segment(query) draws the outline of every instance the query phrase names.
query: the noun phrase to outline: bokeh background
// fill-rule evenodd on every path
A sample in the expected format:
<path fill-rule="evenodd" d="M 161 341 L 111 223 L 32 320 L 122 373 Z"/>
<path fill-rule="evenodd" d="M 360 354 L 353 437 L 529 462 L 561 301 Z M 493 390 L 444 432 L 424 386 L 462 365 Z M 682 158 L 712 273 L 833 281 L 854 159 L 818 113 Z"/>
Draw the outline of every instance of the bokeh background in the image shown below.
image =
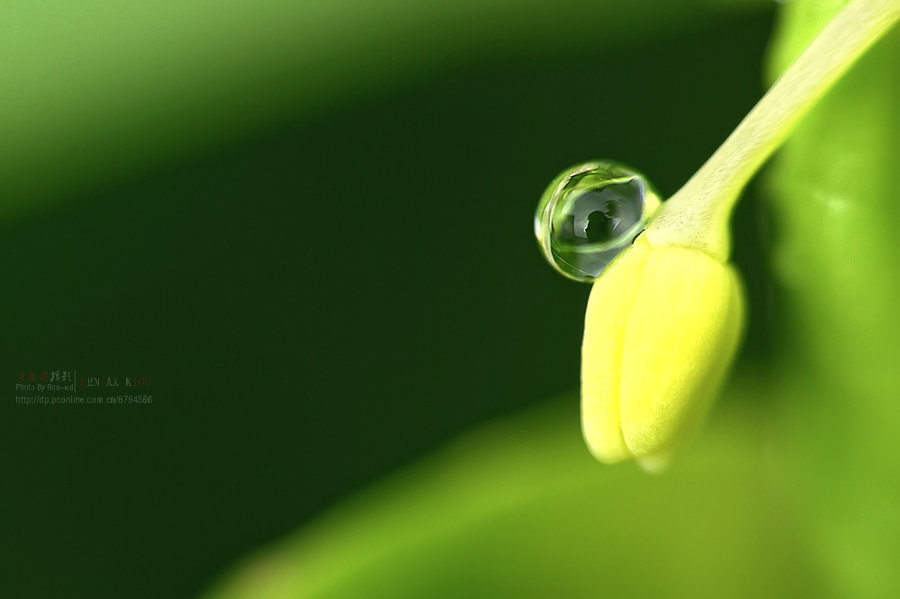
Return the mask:
<path fill-rule="evenodd" d="M 6 379 L 0 410 L 1 595 L 8 598 L 194 597 L 241 557 L 313 521 L 341 500 L 438 449 L 471 428 L 561 395 L 576 415 L 580 336 L 588 287 L 566 281 L 544 263 L 532 235 L 532 213 L 543 188 L 562 168 L 591 158 L 615 158 L 645 171 L 663 196 L 673 193 L 717 146 L 762 94 L 764 57 L 774 22 L 774 5 L 765 2 L 723 3 L 549 3 L 266 2 L 260 5 L 196 1 L 177 3 L 5 3 L 0 16 L 0 271 L 4 272 L 2 362 Z M 135 373 L 153 377 L 152 406 L 21 406 L 12 401 L 18 372 L 60 368 L 103 374 Z M 764 271 L 771 224 L 753 185 L 735 217 L 735 259 L 750 292 L 750 318 L 740 364 L 763 365 L 770 351 L 770 284 Z"/>

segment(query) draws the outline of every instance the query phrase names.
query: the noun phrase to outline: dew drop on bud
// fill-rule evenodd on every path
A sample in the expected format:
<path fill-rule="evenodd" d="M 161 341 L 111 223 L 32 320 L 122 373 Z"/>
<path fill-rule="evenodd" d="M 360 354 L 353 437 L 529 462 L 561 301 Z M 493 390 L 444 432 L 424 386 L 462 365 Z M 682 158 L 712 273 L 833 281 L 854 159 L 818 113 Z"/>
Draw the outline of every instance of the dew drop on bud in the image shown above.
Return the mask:
<path fill-rule="evenodd" d="M 643 231 L 648 219 L 660 204 L 658 197 L 642 175 L 624 166 L 612 162 L 598 161 L 588 163 L 566 170 L 551 183 L 540 200 L 535 216 L 535 234 L 546 258 L 562 274 L 577 281 L 590 282 L 597 278 L 604 268 Z"/>

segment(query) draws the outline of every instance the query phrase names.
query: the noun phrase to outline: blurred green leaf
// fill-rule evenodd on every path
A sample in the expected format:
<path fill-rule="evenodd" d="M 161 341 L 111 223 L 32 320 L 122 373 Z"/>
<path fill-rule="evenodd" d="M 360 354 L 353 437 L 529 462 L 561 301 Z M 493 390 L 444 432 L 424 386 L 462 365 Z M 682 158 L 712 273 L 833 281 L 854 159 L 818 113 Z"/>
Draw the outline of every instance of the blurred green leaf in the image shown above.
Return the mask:
<path fill-rule="evenodd" d="M 231 0 L 134 1 L 88 0 L 82 2 L 6 0 L 0 12 L 0 214 L 27 210 L 47 198 L 69 195 L 135 171 L 284 123 L 299 115 L 349 101 L 362 92 L 370 94 L 410 77 L 478 55 L 540 52 L 586 44 L 611 47 L 702 24 L 735 10 L 731 3 L 697 0 L 675 3 L 647 0 L 626 3 L 573 0 L 558 2 L 499 0 L 458 2 L 278 0 L 248 3 Z M 739 2 L 742 8 L 766 6 L 761 0 Z"/>
<path fill-rule="evenodd" d="M 208 594 L 206 599 L 345 598 L 368 597 L 684 597 L 795 597 L 815 591 L 814 577 L 797 551 L 798 543 L 781 498 L 771 493 L 760 418 L 739 397 L 722 412 L 682 460 L 668 473 L 652 477 L 632 465 L 612 467 L 599 464 L 588 453 L 579 433 L 577 399 L 573 397 L 478 431 L 436 455 L 345 504 L 300 533 L 255 556 Z M 756 395 L 746 382 L 735 394 Z"/>
<path fill-rule="evenodd" d="M 805 119 L 784 148 L 769 175 L 777 235 L 774 262 L 784 301 L 781 366 L 782 428 L 785 474 L 796 487 L 796 499 L 806 517 L 811 550 L 818 556 L 838 596 L 875 597 L 900 596 L 900 578 L 896 566 L 900 550 L 900 438 L 895 431 L 900 430 L 900 382 L 896 366 L 900 348 L 900 281 L 895 274 L 900 255 L 895 224 L 900 216 L 897 192 L 900 176 L 900 90 L 900 31 L 895 30 L 873 48 Z M 844 2 L 794 0 L 786 5 L 781 19 L 779 41 L 772 54 L 772 72 L 780 71 Z"/>

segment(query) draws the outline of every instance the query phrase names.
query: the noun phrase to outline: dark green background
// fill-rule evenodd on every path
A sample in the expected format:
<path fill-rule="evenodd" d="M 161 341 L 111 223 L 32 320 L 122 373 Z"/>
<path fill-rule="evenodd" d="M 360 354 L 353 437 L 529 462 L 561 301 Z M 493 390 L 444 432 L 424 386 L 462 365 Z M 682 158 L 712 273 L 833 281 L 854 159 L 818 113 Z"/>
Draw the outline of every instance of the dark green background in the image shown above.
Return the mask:
<path fill-rule="evenodd" d="M 186 597 L 197 593 L 234 560 L 312 519 L 340 499 L 439 446 L 472 425 L 577 388 L 581 321 L 589 287 L 566 281 L 543 263 L 532 234 L 532 211 L 546 183 L 562 169 L 583 160 L 609 157 L 634 165 L 649 175 L 663 196 L 673 193 L 722 140 L 761 94 L 760 68 L 772 19 L 765 15 L 712 21 L 703 28 L 610 51 L 595 43 L 610 25 L 582 23 L 558 52 L 498 52 L 382 89 L 244 140 L 61 200 L 0 222 L 5 389 L 0 419 L 2 450 L 2 597 Z M 145 374 L 153 377 L 152 406 L 23 406 L 14 404 L 14 381 L 20 371 L 63 368 L 106 375 Z M 754 294 L 743 360 L 765 357 L 765 286 L 760 280 L 759 218 L 752 192 L 738 219 L 736 260 Z"/>

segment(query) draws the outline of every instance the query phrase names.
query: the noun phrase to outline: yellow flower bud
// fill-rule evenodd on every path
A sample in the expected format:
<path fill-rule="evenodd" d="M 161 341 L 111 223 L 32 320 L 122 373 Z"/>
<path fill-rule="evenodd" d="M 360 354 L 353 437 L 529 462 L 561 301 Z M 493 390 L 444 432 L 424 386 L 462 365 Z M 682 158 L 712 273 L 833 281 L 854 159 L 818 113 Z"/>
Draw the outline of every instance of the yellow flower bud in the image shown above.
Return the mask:
<path fill-rule="evenodd" d="M 705 412 L 735 353 L 743 321 L 743 304 L 739 280 L 732 267 L 697 249 L 669 246 L 652 247 L 643 233 L 605 269 L 593 285 L 587 309 L 582 354 L 582 422 L 584 436 L 593 455 L 604 463 L 634 458 L 650 470 L 663 464 L 672 450 L 684 439 Z"/>
<path fill-rule="evenodd" d="M 560 272 L 576 281 L 594 281 L 586 315 L 582 357 L 582 422 L 584 435 L 592 453 L 604 463 L 634 458 L 647 469 L 660 468 L 705 412 L 735 353 L 743 322 L 743 301 L 738 277 L 727 261 L 729 249 L 728 219 L 743 187 L 811 107 L 870 45 L 883 35 L 900 17 L 900 0 L 880 1 L 856 0 L 847 4 L 795 61 L 703 166 L 668 200 L 660 205 L 639 174 L 605 162 L 589 163 L 566 172 L 554 181 L 540 202 L 536 218 L 536 233 L 546 256 Z M 627 245 L 639 229 L 643 231 L 631 246 Z"/>

